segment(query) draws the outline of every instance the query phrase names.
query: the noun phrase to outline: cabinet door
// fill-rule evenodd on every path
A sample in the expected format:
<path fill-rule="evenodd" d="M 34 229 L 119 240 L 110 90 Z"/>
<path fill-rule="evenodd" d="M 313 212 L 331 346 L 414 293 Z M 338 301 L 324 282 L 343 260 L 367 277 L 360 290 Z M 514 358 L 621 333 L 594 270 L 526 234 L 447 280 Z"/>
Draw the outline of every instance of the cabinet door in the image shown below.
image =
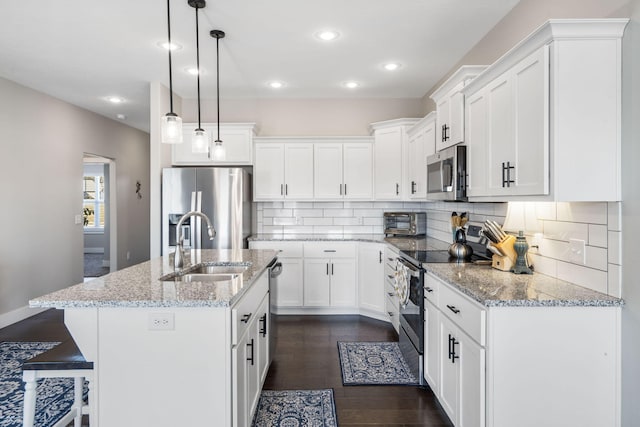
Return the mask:
<path fill-rule="evenodd" d="M 260 383 L 258 359 L 258 346 L 259 342 L 258 333 L 258 327 L 259 323 L 257 317 L 255 317 L 247 334 L 247 341 L 246 345 L 247 351 L 246 365 L 247 373 L 247 426 L 249 425 L 256 407 L 260 392 Z"/>
<path fill-rule="evenodd" d="M 269 366 L 269 341 L 271 329 L 269 306 L 269 297 L 268 293 L 258 310 L 257 327 L 258 325 L 257 336 L 257 358 L 258 388 L 261 389 L 267 374 Z"/>
<path fill-rule="evenodd" d="M 506 72 L 487 86 L 486 94 L 487 98 L 487 116 L 488 130 L 487 137 L 488 163 L 485 167 L 489 168 L 488 183 L 488 189 L 491 195 L 500 195 L 508 193 L 508 185 L 514 185 L 506 182 L 509 177 L 509 166 L 515 167 L 515 150 L 513 126 L 513 103 L 510 74 Z M 515 176 L 511 170 L 511 180 L 515 181 Z"/>
<path fill-rule="evenodd" d="M 459 400 L 458 421 L 457 425 L 460 427 L 485 427 L 485 350 L 463 333 L 458 333 L 456 338 L 459 343 L 455 348 L 455 352 L 459 355 L 459 367 Z"/>
<path fill-rule="evenodd" d="M 377 200 L 402 200 L 402 160 L 403 154 L 402 150 L 404 129 L 400 127 L 384 129 L 376 131 L 375 135 L 374 152 L 374 198 Z"/>
<path fill-rule="evenodd" d="M 425 345 L 424 360 L 424 375 L 425 379 L 433 391 L 437 394 L 439 389 L 440 380 L 439 367 L 441 356 L 439 332 L 439 310 L 430 302 L 425 297 L 424 332 L 425 335 L 424 340 Z"/>
<path fill-rule="evenodd" d="M 465 141 L 464 123 L 464 95 L 457 89 L 450 95 L 449 108 L 450 113 L 449 116 L 449 121 L 448 140 L 445 146 L 451 146 Z M 460 89 L 463 87 L 460 84 Z"/>
<path fill-rule="evenodd" d="M 548 79 L 549 71 L 547 47 L 540 49 L 519 63 L 512 71 L 512 85 L 514 104 L 514 118 L 515 145 L 514 149 L 515 169 L 511 172 L 515 179 L 515 186 L 510 188 L 510 194 L 517 195 L 538 195 L 549 194 L 549 104 Z"/>
<path fill-rule="evenodd" d="M 343 170 L 344 198 L 352 200 L 371 200 L 373 196 L 373 158 L 372 145 L 369 143 L 345 143 L 343 146 Z"/>
<path fill-rule="evenodd" d="M 385 306 L 384 293 L 384 245 L 368 243 L 360 243 L 359 247 L 358 264 L 358 305 L 362 309 L 378 313 L 384 313 Z"/>
<path fill-rule="evenodd" d="M 274 143 L 255 143 L 255 162 L 253 171 L 254 195 L 254 200 L 267 200 L 282 199 L 284 196 L 284 173 L 285 167 L 284 144 Z"/>
<path fill-rule="evenodd" d="M 436 124 L 436 151 L 439 151 L 447 147 L 448 140 L 445 138 L 447 137 L 446 133 L 449 133 L 450 123 L 450 106 L 449 102 L 450 100 L 448 96 L 446 96 L 436 104 L 437 117 Z"/>
<path fill-rule="evenodd" d="M 282 272 L 275 280 L 275 286 L 273 290 L 276 307 L 299 307 L 303 306 L 303 260 L 300 258 L 280 258 L 278 259 L 282 264 Z"/>
<path fill-rule="evenodd" d="M 332 259 L 330 262 L 330 305 L 336 307 L 357 307 L 356 264 L 354 259 Z"/>
<path fill-rule="evenodd" d="M 339 143 L 315 143 L 314 148 L 314 199 L 338 199 L 342 198 L 344 193 L 342 172 L 343 170 L 343 146 Z"/>
<path fill-rule="evenodd" d="M 467 159 L 468 184 L 467 193 L 469 197 L 478 196 L 484 196 L 488 195 L 488 171 L 489 165 L 487 159 L 487 115 L 486 94 L 486 90 L 481 90 L 468 98 L 466 102 L 466 123 L 467 145 L 468 154 Z"/>
<path fill-rule="evenodd" d="M 328 307 L 330 303 L 330 260 L 322 258 L 309 258 L 304 260 L 304 306 L 323 306 Z"/>
<path fill-rule="evenodd" d="M 313 170 L 314 165 L 313 156 L 313 144 L 309 143 L 293 143 L 284 145 L 284 169 L 285 173 L 284 180 L 284 192 L 285 198 L 299 200 L 304 200 L 313 199 L 313 179 L 314 175 Z"/>
<path fill-rule="evenodd" d="M 226 151 L 225 161 L 214 161 L 210 158 L 209 153 L 192 153 L 191 148 L 191 140 L 193 131 L 197 126 L 197 124 L 188 123 L 183 125 L 184 129 L 183 134 L 183 144 L 180 144 L 172 146 L 172 162 L 176 165 L 252 165 L 252 131 L 248 129 L 234 129 L 224 125 L 221 125 L 220 136 Z M 217 137 L 217 125 L 213 123 L 202 124 L 203 129 L 208 133 L 210 141 L 214 141 Z"/>
<path fill-rule="evenodd" d="M 408 198 L 415 200 L 426 200 L 427 196 L 427 177 L 426 160 L 427 156 L 435 153 L 435 122 L 430 122 L 420 131 L 408 138 L 407 160 L 408 170 Z"/>
<path fill-rule="evenodd" d="M 458 348 L 459 339 L 458 338 L 458 329 L 442 314 L 439 318 L 439 338 L 441 351 L 439 400 L 443 408 L 451 420 L 453 424 L 457 426 L 458 419 L 457 414 L 457 409 L 459 406 L 458 394 L 459 376 L 459 369 L 460 361 L 455 358 L 451 347 Z"/>

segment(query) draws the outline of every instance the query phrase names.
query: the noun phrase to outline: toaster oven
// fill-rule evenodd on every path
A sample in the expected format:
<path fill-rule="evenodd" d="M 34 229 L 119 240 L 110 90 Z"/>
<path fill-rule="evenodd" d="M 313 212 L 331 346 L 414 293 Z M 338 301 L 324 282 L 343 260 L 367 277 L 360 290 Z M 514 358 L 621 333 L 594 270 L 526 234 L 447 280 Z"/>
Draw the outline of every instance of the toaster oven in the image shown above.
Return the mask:
<path fill-rule="evenodd" d="M 385 235 L 404 236 L 418 236 L 426 234 L 426 213 L 422 212 L 384 212 L 384 231 Z"/>

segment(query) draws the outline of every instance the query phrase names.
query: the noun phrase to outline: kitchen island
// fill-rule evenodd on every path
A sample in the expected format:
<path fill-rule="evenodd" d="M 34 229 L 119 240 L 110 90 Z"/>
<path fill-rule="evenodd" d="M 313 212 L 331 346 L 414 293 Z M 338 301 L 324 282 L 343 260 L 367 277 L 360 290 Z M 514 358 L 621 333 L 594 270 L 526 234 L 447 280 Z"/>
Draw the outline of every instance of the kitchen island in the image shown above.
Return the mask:
<path fill-rule="evenodd" d="M 165 256 L 31 300 L 30 307 L 57 307 L 65 311 L 65 323 L 86 359 L 94 363 L 93 381 L 90 385 L 91 425 L 104 427 L 132 425 L 143 426 L 216 425 L 245 427 L 249 425 L 268 367 L 269 300 L 267 267 L 276 259 L 276 252 L 269 250 L 191 250 L 184 272 L 188 273 L 201 265 L 218 266 L 234 272 L 217 278 L 187 281 L 180 277 L 170 277 L 174 271 L 172 256 Z"/>

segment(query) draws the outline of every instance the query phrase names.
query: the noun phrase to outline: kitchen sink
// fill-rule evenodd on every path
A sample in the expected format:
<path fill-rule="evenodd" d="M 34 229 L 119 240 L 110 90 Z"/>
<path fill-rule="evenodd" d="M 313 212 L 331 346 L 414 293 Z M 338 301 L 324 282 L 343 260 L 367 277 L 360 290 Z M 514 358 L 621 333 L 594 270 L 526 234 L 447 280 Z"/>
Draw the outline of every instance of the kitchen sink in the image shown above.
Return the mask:
<path fill-rule="evenodd" d="M 173 272 L 165 275 L 159 278 L 160 281 L 202 282 L 206 282 L 210 283 L 214 282 L 229 281 L 236 279 L 247 270 L 248 266 L 246 265 L 226 265 L 204 264 L 199 264 L 181 271 Z"/>

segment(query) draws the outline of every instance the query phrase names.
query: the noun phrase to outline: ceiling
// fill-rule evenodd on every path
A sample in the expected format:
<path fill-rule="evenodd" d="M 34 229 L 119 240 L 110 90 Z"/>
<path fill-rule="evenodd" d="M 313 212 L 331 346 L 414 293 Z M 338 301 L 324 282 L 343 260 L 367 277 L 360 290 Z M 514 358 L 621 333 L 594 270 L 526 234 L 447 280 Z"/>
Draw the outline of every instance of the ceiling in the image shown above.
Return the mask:
<path fill-rule="evenodd" d="M 420 98 L 431 88 L 519 1 L 512 0 L 210 0 L 200 13 L 201 98 L 215 98 L 215 40 L 208 35 L 211 29 L 221 29 L 228 35 L 220 41 L 220 91 L 223 98 Z M 0 76 L 116 120 L 117 113 L 125 115 L 124 124 L 149 131 L 149 82 L 158 81 L 168 86 L 168 54 L 159 44 L 167 39 L 165 0 L 99 0 L 90 2 L 75 0 L 2 1 L 0 33 Z M 172 53 L 174 91 L 183 98 L 196 98 L 196 78 L 185 70 L 196 65 L 195 10 L 184 0 L 171 0 L 172 40 L 183 47 Z M 336 29 L 341 37 L 331 42 L 320 41 L 313 35 L 322 29 Z M 392 72 L 384 70 L 383 63 L 397 61 L 402 67 Z M 121 96 L 125 101 L 115 106 L 104 98 L 113 95 Z M 266 84 L 273 80 L 285 82 L 284 88 L 274 90 Z M 349 90 L 342 85 L 349 80 L 359 81 L 360 87 Z"/>

